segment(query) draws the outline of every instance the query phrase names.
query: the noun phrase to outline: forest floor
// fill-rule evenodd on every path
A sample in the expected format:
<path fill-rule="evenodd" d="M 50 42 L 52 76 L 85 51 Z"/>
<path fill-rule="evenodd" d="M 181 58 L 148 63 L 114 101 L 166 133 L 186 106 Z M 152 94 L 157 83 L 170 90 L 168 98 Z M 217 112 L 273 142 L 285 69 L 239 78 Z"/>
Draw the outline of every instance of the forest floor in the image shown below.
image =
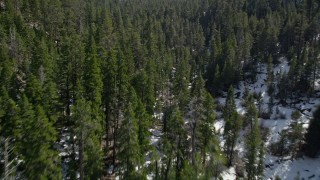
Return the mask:
<path fill-rule="evenodd" d="M 274 99 L 274 104 L 273 111 L 269 119 L 263 119 L 259 118 L 260 128 L 265 128 L 269 130 L 265 137 L 261 137 L 267 141 L 265 141 L 266 149 L 264 179 L 275 179 L 276 175 L 283 179 L 294 179 L 298 176 L 302 179 L 313 179 L 320 180 L 320 158 L 313 159 L 303 156 L 302 154 L 296 158 L 291 154 L 281 157 L 272 155 L 269 150 L 271 144 L 277 142 L 279 139 L 281 132 L 289 129 L 292 122 L 291 113 L 296 110 L 300 111 L 302 115 L 298 122 L 303 125 L 304 131 L 308 128 L 308 125 L 313 112 L 320 103 L 320 93 L 318 92 L 313 98 L 305 97 L 301 97 L 295 100 L 289 99 L 287 101 L 287 105 L 281 104 L 278 99 Z M 267 64 L 261 64 L 259 68 L 259 73 L 256 82 L 252 83 L 245 82 L 241 82 L 238 87 L 235 88 L 237 110 L 242 116 L 245 112 L 244 108 L 242 104 L 245 87 L 252 93 L 261 93 L 262 97 L 261 105 L 260 109 L 263 111 L 267 110 L 270 97 L 267 92 L 267 85 L 266 81 L 267 77 Z M 290 66 L 285 58 L 280 58 L 280 63 L 274 67 L 275 80 L 283 73 L 288 73 Z M 240 137 L 236 149 L 240 157 L 243 157 L 244 153 L 244 137 L 245 130 L 240 131 Z M 221 173 L 224 180 L 231 180 L 236 179 L 236 171 L 234 166 Z M 220 135 L 220 139 L 223 140 L 222 137 L 224 125 L 224 121 L 220 117 L 215 124 L 215 128 Z M 226 98 L 222 97 L 217 98 L 217 100 L 220 105 L 224 105 Z M 316 82 L 316 87 L 319 88 L 319 79 Z M 218 113 L 217 112 L 219 118 L 219 111 Z M 223 141 L 221 143 L 223 146 Z"/>

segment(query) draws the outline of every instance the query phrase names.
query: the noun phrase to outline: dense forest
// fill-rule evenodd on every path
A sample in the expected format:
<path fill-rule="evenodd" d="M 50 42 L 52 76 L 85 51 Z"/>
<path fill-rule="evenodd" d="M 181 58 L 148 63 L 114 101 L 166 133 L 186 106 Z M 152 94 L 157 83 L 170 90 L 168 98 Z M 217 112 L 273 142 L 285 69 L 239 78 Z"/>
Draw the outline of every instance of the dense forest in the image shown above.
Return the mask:
<path fill-rule="evenodd" d="M 116 179 L 203 179 L 222 178 L 221 173 L 229 167 L 240 165 L 235 147 L 243 129 L 247 129 L 244 145 L 245 154 L 240 158 L 244 169 L 237 168 L 237 178 L 264 179 L 264 160 L 267 149 L 263 133 L 258 121 L 269 116 L 275 103 L 287 105 L 301 97 L 315 98 L 319 94 L 316 86 L 320 72 L 320 0 L 88 0 L 0 0 L 0 179 Z M 269 109 L 261 111 L 259 105 L 261 95 L 245 91 L 243 104 L 246 114 L 240 114 L 236 109 L 235 92 L 241 81 L 255 82 L 261 64 L 267 64 L 267 84 L 270 98 Z M 298 150 L 311 157 L 317 157 L 320 151 L 320 108 L 317 109 L 305 134 L 298 122 L 293 126 L 294 132 L 288 136 L 300 139 Z M 285 57 L 290 65 L 289 73 L 279 76 L 273 74 L 273 67 L 280 63 L 280 57 Z M 213 125 L 219 117 L 226 123 L 221 137 Z M 284 145 L 280 139 L 277 152 L 283 154 Z M 301 113 L 297 111 L 292 114 L 292 119 L 300 119 Z M 225 104 L 217 103 L 217 97 L 226 97 Z M 154 143 L 151 137 L 156 135 L 160 140 Z"/>

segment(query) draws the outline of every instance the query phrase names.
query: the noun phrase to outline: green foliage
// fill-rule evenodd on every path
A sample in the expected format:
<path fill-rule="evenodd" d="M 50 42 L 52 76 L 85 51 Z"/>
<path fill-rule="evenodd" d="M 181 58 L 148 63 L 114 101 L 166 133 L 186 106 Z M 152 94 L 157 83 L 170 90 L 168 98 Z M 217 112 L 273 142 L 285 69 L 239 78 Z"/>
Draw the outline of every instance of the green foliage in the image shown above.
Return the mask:
<path fill-rule="evenodd" d="M 274 76 L 273 71 L 273 61 L 272 56 L 269 55 L 268 59 L 267 74 L 267 83 L 270 84 L 272 83 L 273 79 L 273 74 Z"/>
<path fill-rule="evenodd" d="M 228 93 L 224 110 L 225 127 L 224 132 L 224 137 L 226 141 L 225 147 L 224 147 L 228 162 L 228 166 L 231 166 L 232 164 L 233 159 L 234 155 L 234 150 L 238 136 L 239 136 L 239 130 L 241 129 L 242 121 L 240 115 L 237 113 L 235 104 L 233 87 L 231 86 L 229 89 Z"/>
<path fill-rule="evenodd" d="M 0 136 L 5 137 L 7 137 L 6 138 L 14 135 L 15 128 L 19 119 L 19 108 L 17 107 L 15 102 L 10 98 L 6 89 L 2 86 L 0 90 L 0 115 L 0 126 L 2 129 L 0 133 Z"/>
<path fill-rule="evenodd" d="M 80 177 L 83 178 L 95 179 L 101 176 L 102 170 L 102 154 L 99 142 L 99 133 L 100 125 L 97 120 L 92 118 L 92 112 L 91 106 L 92 106 L 91 102 L 83 99 L 78 99 L 75 105 L 72 110 L 74 113 L 72 119 L 75 125 L 74 130 L 79 148 L 79 162 L 78 160 L 79 167 Z"/>
<path fill-rule="evenodd" d="M 31 99 L 31 103 L 35 105 L 38 105 L 42 104 L 42 99 L 43 93 L 42 88 L 40 84 L 38 79 L 36 79 L 36 77 L 30 74 L 28 79 L 27 82 L 26 88 L 25 92 L 28 98 L 29 97 Z"/>
<path fill-rule="evenodd" d="M 141 101 L 138 101 L 138 103 L 135 111 L 136 115 L 137 122 L 138 128 L 138 137 L 139 145 L 141 156 L 141 160 L 143 163 L 143 159 L 148 151 L 151 149 L 149 140 L 150 136 L 149 128 L 150 128 L 152 124 L 152 118 L 146 111 L 145 107 Z"/>
<path fill-rule="evenodd" d="M 141 159 L 141 154 L 139 146 L 138 131 L 137 119 L 135 118 L 135 114 L 133 110 L 133 106 L 134 102 L 129 102 L 127 108 L 125 112 L 125 116 L 121 129 L 120 134 L 120 138 L 119 136 L 121 146 L 120 149 L 119 158 L 121 161 L 121 166 L 123 169 L 124 173 L 121 177 L 126 178 L 134 179 L 138 178 L 138 174 L 136 172 L 136 166 L 140 166 Z"/>
<path fill-rule="evenodd" d="M 260 133 L 258 125 L 258 120 L 257 115 L 258 117 L 257 111 L 255 106 L 252 101 L 250 105 L 249 104 L 249 109 L 247 113 L 247 118 L 251 118 L 249 120 L 251 123 L 249 134 L 247 135 L 246 142 L 246 151 L 247 151 L 245 156 L 246 158 L 246 164 L 247 178 L 250 179 L 255 179 L 255 177 L 262 176 L 263 174 L 263 144 L 261 140 Z"/>
<path fill-rule="evenodd" d="M 206 159 L 207 152 L 210 150 L 211 142 L 212 144 L 215 140 L 215 136 L 213 126 L 215 119 L 215 114 L 213 111 L 214 107 L 215 109 L 213 99 L 209 93 L 207 93 L 205 94 L 204 105 L 205 109 L 204 116 L 205 116 L 203 120 L 200 122 L 198 132 L 200 134 L 199 136 L 200 146 L 199 144 L 201 151 L 202 149 L 202 162 L 205 163 Z"/>
<path fill-rule="evenodd" d="M 281 180 L 280 176 L 278 175 L 276 175 L 275 180 Z"/>
<path fill-rule="evenodd" d="M 20 150 L 23 156 L 24 162 L 24 166 L 25 170 L 23 175 L 29 179 L 45 179 L 49 178 L 54 179 L 62 179 L 60 163 L 60 159 L 57 151 L 52 148 L 57 138 L 57 133 L 47 118 L 43 109 L 40 105 L 37 105 L 33 111 L 26 97 L 24 97 L 21 104 L 21 127 L 21 145 Z"/>
<path fill-rule="evenodd" d="M 291 118 L 296 121 L 301 118 L 301 113 L 297 110 L 295 111 L 293 111 L 291 115 Z"/>
<path fill-rule="evenodd" d="M 227 120 L 230 116 L 231 118 L 232 114 L 236 109 L 236 107 L 234 97 L 234 90 L 232 86 L 231 85 L 228 91 L 225 105 L 225 107 L 223 113 L 224 119 Z"/>
<path fill-rule="evenodd" d="M 186 156 L 186 148 L 185 144 L 186 138 L 186 132 L 183 126 L 184 122 L 180 111 L 178 106 L 171 106 L 166 111 L 164 135 L 161 141 L 162 152 L 167 155 L 162 158 L 163 163 L 161 176 L 164 178 L 178 178 L 181 176 L 183 165 L 184 159 Z M 173 164 L 173 159 L 178 160 Z"/>
<path fill-rule="evenodd" d="M 86 92 L 86 96 L 88 100 L 93 102 L 92 103 L 96 106 L 100 106 L 101 104 L 101 98 L 102 89 L 103 85 L 101 72 L 100 68 L 100 64 L 97 58 L 97 54 L 94 40 L 92 36 L 90 36 L 89 39 L 86 50 L 85 68 L 86 70 L 84 74 L 84 85 Z"/>
<path fill-rule="evenodd" d="M 292 1 L 262 0 L 235 1 L 223 3 L 219 0 L 205 1 L 140 1 L 134 0 L 129 3 L 125 1 L 43 0 L 5 0 L 0 2 L 0 136 L 15 139 L 10 145 L 17 147 L 10 159 L 22 159 L 21 170 L 29 170 L 23 176 L 28 179 L 62 179 L 60 172 L 61 166 L 58 154 L 53 147 L 55 142 L 64 142 L 73 147 L 67 169 L 74 172 L 81 171 L 81 179 L 103 179 L 102 173 L 112 165 L 116 177 L 120 173 L 117 169 L 121 165 L 133 179 L 144 179 L 147 171 L 143 165 L 148 155 L 154 156 L 151 164 L 159 164 L 150 174 L 155 174 L 158 179 L 216 178 L 226 160 L 231 166 L 235 142 L 242 123 L 240 115 L 236 113 L 233 88 L 230 88 L 223 114 L 226 123 L 224 137 L 226 141 L 225 149 L 227 160 L 222 157 L 213 125 L 215 119 L 213 98 L 206 91 L 214 95 L 220 95 L 231 85 L 238 85 L 240 80 L 255 79 L 258 63 L 268 62 L 268 92 L 270 97 L 270 113 L 276 97 L 284 102 L 303 93 L 313 94 L 318 76 L 319 50 L 317 37 L 319 33 L 319 2 L 314 0 L 300 2 Z M 279 79 L 273 79 L 272 64 L 276 63 L 280 54 L 288 57 L 291 66 L 288 75 L 284 75 Z M 309 154 L 315 156 L 316 148 L 316 120 L 312 120 L 306 139 Z M 253 100 L 246 98 L 245 103 L 248 112 L 244 121 L 254 128 L 255 110 L 250 104 Z M 288 134 L 301 142 L 302 125 L 296 122 Z M 161 140 L 159 144 L 150 145 L 150 129 L 160 132 Z M 132 138 L 130 143 L 136 148 L 131 148 L 138 156 L 124 149 L 126 138 Z M 65 142 L 61 138 L 69 133 L 71 138 Z M 128 128 L 134 129 L 132 136 L 125 133 Z M 39 124 L 49 130 L 40 133 Z M 76 178 L 74 173 L 65 175 L 72 179 Z M 75 152 L 79 150 L 80 159 L 76 159 Z M 160 162 L 156 154 L 164 154 Z M 101 149 L 105 151 L 103 164 Z M 135 120 L 133 125 L 127 122 L 131 119 Z M 23 138 L 28 129 L 31 133 Z M 279 82 L 277 88 L 272 82 Z M 124 159 L 129 159 L 130 163 L 126 164 Z M 286 137 L 284 141 L 293 141 Z M 299 119 L 297 114 L 292 119 Z M 139 172 L 134 168 L 139 166 Z"/>

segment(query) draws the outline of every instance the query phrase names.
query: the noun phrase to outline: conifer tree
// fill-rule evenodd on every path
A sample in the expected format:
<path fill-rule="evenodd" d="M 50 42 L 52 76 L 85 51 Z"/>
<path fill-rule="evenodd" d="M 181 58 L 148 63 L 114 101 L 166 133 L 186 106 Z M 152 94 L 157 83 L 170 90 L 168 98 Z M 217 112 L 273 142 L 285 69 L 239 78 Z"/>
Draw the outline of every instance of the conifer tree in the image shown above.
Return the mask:
<path fill-rule="evenodd" d="M 116 57 L 115 53 L 113 49 L 111 49 L 108 54 L 108 57 L 102 63 L 102 74 L 104 75 L 103 82 L 104 85 L 103 90 L 103 99 L 105 111 L 106 140 L 108 144 L 110 140 L 109 134 L 112 126 L 115 119 L 116 104 L 117 82 L 117 68 Z"/>
<path fill-rule="evenodd" d="M 190 98 L 188 87 L 189 85 L 189 81 L 190 69 L 187 59 L 182 59 L 178 67 L 177 66 L 177 71 L 175 74 L 174 85 L 173 86 L 174 95 L 177 96 L 177 99 L 179 103 L 179 106 L 182 112 L 186 112 L 187 110 L 187 106 L 189 102 Z"/>
<path fill-rule="evenodd" d="M 212 129 L 213 123 L 214 125 L 215 117 L 214 108 L 215 108 L 214 104 L 213 99 L 209 93 L 207 92 L 206 91 L 203 104 L 205 109 L 204 113 L 204 117 L 202 121 L 200 122 L 198 132 L 200 135 L 200 146 L 202 159 L 202 163 L 205 164 L 206 162 L 206 160 L 207 154 L 210 149 L 211 144 L 214 142 L 215 138 L 214 129 Z"/>
<path fill-rule="evenodd" d="M 5 138 L 12 137 L 14 134 L 14 130 L 16 126 L 16 124 L 19 118 L 18 115 L 19 109 L 16 105 L 15 101 L 14 101 L 10 98 L 8 93 L 6 89 L 2 86 L 0 90 L 0 104 L 1 108 L 0 115 L 0 122 L 2 129 L 0 136 L 5 137 Z"/>
<path fill-rule="evenodd" d="M 234 154 L 234 150 L 241 126 L 242 123 L 240 115 L 237 113 L 234 98 L 234 93 L 232 85 L 229 89 L 223 114 L 224 116 L 225 122 L 224 137 L 226 141 L 225 148 L 225 152 L 227 157 L 228 165 L 229 166 L 233 165 L 232 164 Z"/>
<path fill-rule="evenodd" d="M 162 167 L 161 178 L 166 179 L 174 178 L 178 178 L 181 174 L 182 169 L 185 156 L 186 156 L 186 151 L 185 153 L 186 148 L 185 144 L 186 134 L 185 130 L 183 128 L 183 124 L 184 124 L 181 113 L 178 107 L 174 105 L 168 108 L 166 114 L 164 118 L 166 118 L 166 122 L 164 131 L 164 135 L 161 141 L 162 150 L 166 156 L 162 158 L 163 163 Z"/>
<path fill-rule="evenodd" d="M 273 60 L 271 55 L 270 54 L 268 58 L 267 75 L 267 82 L 269 85 L 272 84 L 273 78 Z"/>
<path fill-rule="evenodd" d="M 320 135 L 319 131 L 320 127 L 320 108 L 319 106 L 315 112 L 314 111 L 313 117 L 310 122 L 305 138 L 306 138 L 306 155 L 310 156 L 311 157 L 316 157 L 320 150 L 320 144 L 319 139 L 320 141 Z"/>
<path fill-rule="evenodd" d="M 151 123 L 152 118 L 146 111 L 145 107 L 141 101 L 139 99 L 135 111 L 135 113 L 137 121 L 138 131 L 138 137 L 140 152 L 141 156 L 140 158 L 141 162 L 143 162 L 146 154 L 151 150 L 149 138 L 150 138 L 150 134 L 149 129 L 150 128 L 152 124 Z"/>
<path fill-rule="evenodd" d="M 4 164 L 4 168 L 1 172 L 0 177 L 6 179 L 13 178 L 16 170 L 14 168 L 14 159 L 16 156 L 14 152 L 16 151 L 15 144 L 15 139 L 17 135 L 17 130 L 16 128 L 18 124 L 19 118 L 19 108 L 17 107 L 15 102 L 10 98 L 6 89 L 2 86 L 0 90 L 0 129 L 0 138 L 1 146 L 3 145 L 1 153 L 2 158 L 3 156 Z"/>
<path fill-rule="evenodd" d="M 155 100 L 155 66 L 155 61 L 152 59 L 148 61 L 146 69 L 146 73 L 148 74 L 147 82 L 148 86 L 146 86 L 146 104 L 146 108 L 149 114 L 153 114 L 154 110 Z"/>
<path fill-rule="evenodd" d="M 60 105 L 57 87 L 55 83 L 51 80 L 47 80 L 43 86 L 43 98 L 42 96 L 43 102 L 43 107 L 45 110 L 50 122 L 55 124 L 58 118 L 58 113 Z"/>
<path fill-rule="evenodd" d="M 85 67 L 84 67 L 86 70 L 84 76 L 84 87 L 86 91 L 87 100 L 92 101 L 94 107 L 93 107 L 95 112 L 93 113 L 97 113 L 96 116 L 98 116 L 99 112 L 99 106 L 101 106 L 101 96 L 103 85 L 101 72 L 100 68 L 100 64 L 97 57 L 97 53 L 96 46 L 94 40 L 92 36 L 90 36 L 89 39 L 86 49 L 86 54 Z"/>
<path fill-rule="evenodd" d="M 247 123 L 250 127 L 252 129 L 255 123 L 257 117 L 258 111 L 257 113 L 257 109 L 254 103 L 254 100 L 252 95 L 249 95 L 247 103 L 247 108 L 246 106 L 247 111 L 245 115 L 245 119 L 246 125 Z"/>
<path fill-rule="evenodd" d="M 235 41 L 232 37 L 229 37 L 227 41 L 224 43 L 222 55 L 224 58 L 224 59 L 223 63 L 219 63 L 222 65 L 219 67 L 223 67 L 221 74 L 221 79 L 220 83 L 222 83 L 226 86 L 230 86 L 230 84 L 234 82 L 236 77 L 235 60 Z"/>
<path fill-rule="evenodd" d="M 154 96 L 154 80 L 152 84 L 150 75 L 148 76 L 145 70 L 143 70 L 134 78 L 132 83 L 139 97 L 146 105 L 149 113 L 151 114 L 153 111 L 154 101 L 155 103 Z"/>
<path fill-rule="evenodd" d="M 29 119 L 29 117 L 32 118 L 32 113 L 30 110 L 29 104 L 25 98 L 23 105 L 26 107 L 23 107 L 24 111 L 22 117 L 26 118 L 23 123 L 23 131 L 22 135 L 24 136 L 22 144 L 23 146 L 23 153 L 25 164 L 25 169 L 24 174 L 26 178 L 31 179 L 44 179 L 48 178 L 55 179 L 62 179 L 61 172 L 60 160 L 57 151 L 52 148 L 57 138 L 57 133 L 47 118 L 43 109 L 40 105 L 36 105 L 34 112 L 35 115 L 33 119 Z"/>
<path fill-rule="evenodd" d="M 29 74 L 29 77 L 27 81 L 26 88 L 26 96 L 30 98 L 30 102 L 35 105 L 42 105 L 43 102 L 42 101 L 43 93 L 42 88 L 39 82 L 36 78 L 36 77 L 31 74 Z"/>
<path fill-rule="evenodd" d="M 116 151 L 118 147 L 119 144 L 118 139 L 120 124 L 124 117 L 121 115 L 125 113 L 125 112 L 127 104 L 127 98 L 129 98 L 128 94 L 129 94 L 130 91 L 129 86 L 130 88 L 128 73 L 127 75 L 128 69 L 128 67 L 126 66 L 124 57 L 122 52 L 120 50 L 117 54 L 117 58 L 116 87 L 116 92 L 115 96 L 117 101 L 116 100 L 115 112 L 115 116 L 113 124 L 113 141 L 115 142 L 112 149 L 113 153 L 113 165 L 115 165 L 116 157 Z"/>
<path fill-rule="evenodd" d="M 99 139 L 93 139 L 101 142 L 99 143 L 94 141 L 94 142 L 97 147 L 92 147 L 95 148 L 100 149 L 99 146 L 101 145 L 102 129 L 103 125 L 102 116 L 102 112 L 101 108 L 102 104 L 102 98 L 103 84 L 101 71 L 100 66 L 101 62 L 97 61 L 101 59 L 97 57 L 96 45 L 92 34 L 91 36 L 90 34 L 86 49 L 86 58 L 84 64 L 85 71 L 83 76 L 84 80 L 83 79 L 84 84 L 83 85 L 85 92 L 84 94 L 87 101 L 90 102 L 91 109 L 90 112 L 92 123 L 95 128 L 93 134 Z M 93 174 L 98 174 L 101 167 L 91 167 L 96 169 L 91 170 Z M 101 155 L 99 149 L 94 155 L 99 159 Z M 94 163 L 93 166 L 97 166 Z"/>
<path fill-rule="evenodd" d="M 138 124 L 137 120 L 135 116 L 134 107 L 135 106 L 137 102 L 133 102 L 129 101 L 125 111 L 124 118 L 121 126 L 120 129 L 119 135 L 120 147 L 119 157 L 121 169 L 124 173 L 123 172 L 122 178 L 127 179 L 136 179 L 139 177 L 136 171 L 136 167 L 138 166 L 139 167 L 141 162 L 140 158 L 142 157 L 141 152 L 139 146 L 139 141 L 138 130 L 139 132 Z M 131 99 L 134 100 L 134 98 Z"/>
<path fill-rule="evenodd" d="M 258 125 L 258 118 L 257 111 L 255 106 L 252 101 L 251 105 L 249 105 L 249 110 L 251 110 L 247 112 L 251 114 L 246 117 L 251 119 L 248 120 L 253 122 L 250 128 L 249 133 L 247 136 L 246 141 L 246 149 L 247 151 L 245 157 L 246 155 L 246 164 L 247 178 L 250 179 L 256 179 L 257 176 L 261 175 L 262 172 L 259 169 L 261 165 L 259 167 L 259 157 L 263 158 L 262 151 L 259 149 L 264 147 L 260 145 L 262 144 L 261 140 L 260 133 Z M 261 152 L 261 156 L 259 155 Z"/>
<path fill-rule="evenodd" d="M 197 74 L 194 83 L 193 81 L 193 86 L 191 90 L 191 95 L 192 97 L 189 106 L 190 110 L 190 120 L 189 124 L 191 129 L 191 151 L 192 165 L 195 165 L 196 147 L 197 149 L 196 145 L 198 140 L 197 133 L 196 133 L 199 127 L 198 127 L 201 122 L 205 119 L 205 108 L 204 106 L 205 96 L 204 81 L 201 76 L 202 75 Z"/>
<path fill-rule="evenodd" d="M 100 124 L 96 120 L 92 118 L 92 107 L 91 102 L 81 98 L 77 100 L 75 105 L 72 110 L 74 114 L 73 114 L 72 118 L 75 124 L 75 133 L 77 137 L 77 142 L 79 149 L 79 159 L 78 163 L 79 167 L 78 168 L 80 175 L 80 179 L 95 179 L 100 178 L 102 170 L 102 162 L 100 144 L 99 140 L 100 133 L 99 135 Z"/>
<path fill-rule="evenodd" d="M 233 86 L 230 86 L 228 91 L 226 100 L 225 107 L 223 113 L 224 119 L 226 120 L 230 117 L 232 116 L 233 111 L 237 110 L 236 109 L 236 107 L 234 97 L 234 91 Z"/>

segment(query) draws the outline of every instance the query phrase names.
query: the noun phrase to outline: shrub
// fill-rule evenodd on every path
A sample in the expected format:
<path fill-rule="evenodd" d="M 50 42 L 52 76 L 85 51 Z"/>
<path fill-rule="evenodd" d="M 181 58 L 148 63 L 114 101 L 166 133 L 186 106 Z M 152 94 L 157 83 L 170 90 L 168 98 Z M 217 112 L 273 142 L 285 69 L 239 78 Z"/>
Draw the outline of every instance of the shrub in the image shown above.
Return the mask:
<path fill-rule="evenodd" d="M 291 117 L 293 120 L 297 120 L 301 118 L 301 113 L 297 110 L 292 112 Z"/>
<path fill-rule="evenodd" d="M 289 147 L 289 143 L 288 134 L 286 130 L 285 130 L 280 133 L 280 137 L 279 141 L 276 142 L 271 144 L 270 149 L 271 153 L 274 155 L 278 156 L 282 156 L 289 153 L 290 151 Z"/>
<path fill-rule="evenodd" d="M 281 179 L 278 174 L 277 176 L 276 174 L 275 179 L 276 180 L 281 180 Z"/>
<path fill-rule="evenodd" d="M 259 118 L 266 119 L 270 119 L 271 115 L 272 114 L 268 111 L 263 111 L 259 113 Z"/>

